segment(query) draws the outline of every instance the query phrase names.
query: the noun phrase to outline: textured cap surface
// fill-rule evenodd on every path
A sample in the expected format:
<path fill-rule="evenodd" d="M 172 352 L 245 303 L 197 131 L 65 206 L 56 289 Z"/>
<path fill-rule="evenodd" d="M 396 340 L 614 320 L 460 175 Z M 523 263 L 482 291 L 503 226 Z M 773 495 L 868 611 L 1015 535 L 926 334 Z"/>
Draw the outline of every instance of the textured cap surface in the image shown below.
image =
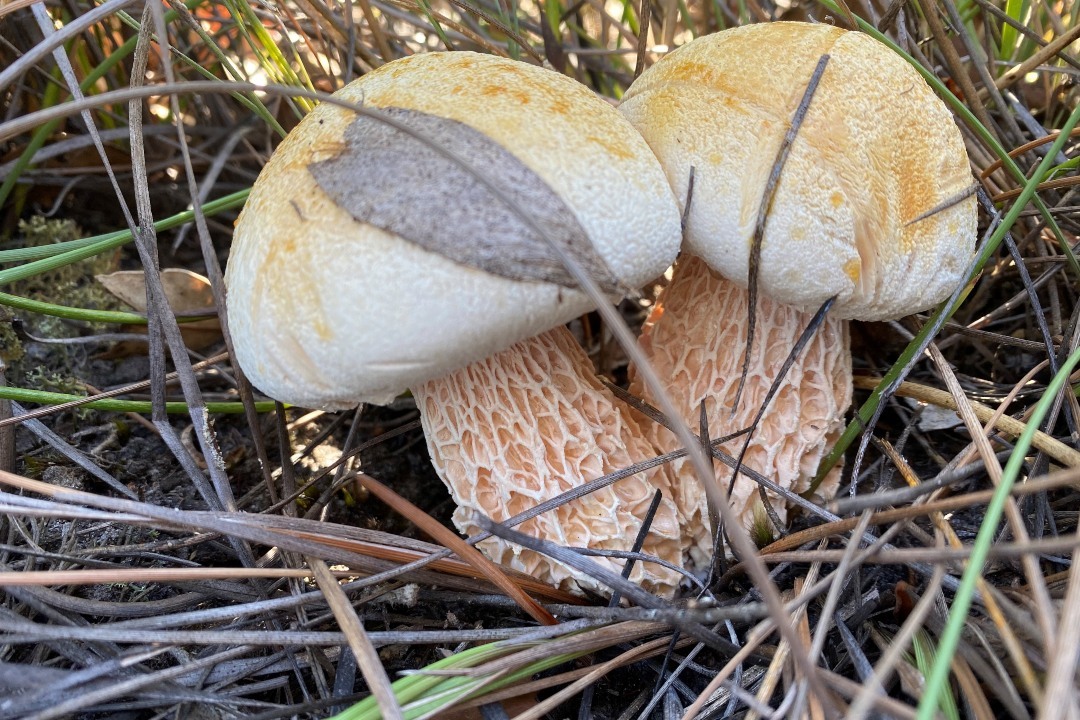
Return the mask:
<path fill-rule="evenodd" d="M 305 406 L 344 407 L 361 401 L 387 402 L 404 389 L 459 368 L 586 311 L 593 305 L 561 267 L 546 238 L 554 239 L 613 294 L 657 276 L 672 262 L 681 242 L 677 204 L 649 147 L 614 109 L 570 78 L 533 66 L 472 52 L 422 54 L 390 63 L 338 91 L 337 98 L 383 112 L 393 128 L 331 103 L 320 104 L 282 143 L 258 179 L 236 227 L 227 273 L 229 319 L 239 362 L 258 388 L 276 398 Z M 476 169 L 534 221 L 530 224 L 506 208 L 496 192 L 460 168 L 456 157 L 476 163 Z M 429 138 L 440 150 L 416 139 Z"/>
<path fill-rule="evenodd" d="M 746 26 L 696 39 L 662 59 L 633 83 L 619 109 L 641 132 L 661 160 L 680 203 L 685 201 L 691 166 L 694 170 L 694 188 L 687 228 L 688 249 L 728 277 L 745 286 L 755 226 L 766 183 L 792 117 L 822 54 L 831 56 L 791 149 L 773 200 L 764 235 L 759 278 L 760 290 L 774 299 L 810 311 L 835 294 L 839 297 L 831 312 L 842 318 L 873 320 L 899 317 L 927 308 L 948 296 L 960 281 L 975 245 L 977 218 L 974 197 L 968 197 L 939 212 L 930 212 L 962 194 L 973 184 L 962 139 L 947 109 L 911 65 L 869 36 L 824 25 L 780 22 Z"/>

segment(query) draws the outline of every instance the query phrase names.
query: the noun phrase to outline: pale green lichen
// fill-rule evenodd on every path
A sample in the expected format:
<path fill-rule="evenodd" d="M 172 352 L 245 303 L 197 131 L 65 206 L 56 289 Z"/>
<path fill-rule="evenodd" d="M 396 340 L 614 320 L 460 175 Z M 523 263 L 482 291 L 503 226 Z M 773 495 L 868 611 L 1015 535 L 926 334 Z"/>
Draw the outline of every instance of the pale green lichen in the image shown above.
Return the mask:
<path fill-rule="evenodd" d="M 114 250 L 16 282 L 4 290 L 12 294 L 40 301 L 72 307 L 92 309 L 119 309 L 119 302 L 95 281 L 95 275 L 112 271 L 117 267 L 117 252 Z M 83 234 L 72 220 L 55 220 L 36 216 L 19 222 L 19 244 L 23 247 L 39 247 L 79 239 Z M 59 318 L 16 310 L 15 315 L 25 322 L 29 331 L 35 335 L 53 338 L 78 335 L 78 328 Z M 90 324 L 90 328 L 97 333 L 104 330 L 106 326 Z"/>
<path fill-rule="evenodd" d="M 75 323 L 57 317 L 2 307 L 0 321 L 0 356 L 9 365 L 7 376 L 9 384 L 34 389 L 85 395 L 86 388 L 77 377 L 76 358 L 84 356 L 71 350 L 77 345 L 53 344 L 44 346 L 44 351 L 27 354 L 24 342 L 12 326 L 12 318 L 20 322 L 27 333 L 40 338 L 66 338 L 75 337 L 88 331 L 95 333 L 107 331 L 109 326 L 98 323 Z M 95 275 L 115 270 L 119 257 L 115 250 L 11 283 L 2 289 L 6 293 L 38 301 L 71 307 L 91 309 L 120 309 L 119 301 L 106 291 L 95 279 Z M 49 219 L 38 216 L 19 222 L 17 244 L 22 247 L 40 247 L 82 238 L 81 231 L 74 221 Z"/>

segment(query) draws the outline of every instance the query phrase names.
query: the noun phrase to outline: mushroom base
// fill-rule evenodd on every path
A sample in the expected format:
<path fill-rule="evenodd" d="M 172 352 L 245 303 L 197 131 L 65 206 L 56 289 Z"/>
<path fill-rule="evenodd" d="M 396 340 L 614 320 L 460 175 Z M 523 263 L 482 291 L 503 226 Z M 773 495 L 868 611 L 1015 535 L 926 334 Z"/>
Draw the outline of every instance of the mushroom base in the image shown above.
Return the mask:
<path fill-rule="evenodd" d="M 676 266 L 674 277 L 662 293 L 642 333 L 640 345 L 671 394 L 684 422 L 697 429 L 701 403 L 706 405 L 710 434 L 715 438 L 734 433 L 751 425 L 787 356 L 813 315 L 758 296 L 754 345 L 739 407 L 732 411 L 745 353 L 748 318 L 747 291 L 711 270 L 700 258 L 685 255 Z M 820 462 L 842 431 L 844 414 L 851 401 L 851 360 L 847 322 L 827 317 L 783 380 L 750 440 L 742 463 L 783 487 L 799 494 L 807 490 Z M 675 500 L 688 533 L 690 563 L 704 568 L 711 557 L 713 540 L 706 495 L 688 460 L 673 462 Z M 772 528 L 755 482 L 742 474 L 731 484 L 732 469 L 717 460 L 717 481 L 730 490 L 730 500 L 739 518 L 756 539 Z M 671 452 L 682 445 L 667 428 L 643 419 L 640 424 L 659 452 Z M 835 494 L 840 478 L 839 465 L 827 476 L 815 492 L 826 499 Z M 787 522 L 787 501 L 768 492 L 769 503 L 782 524 Z M 726 453 L 737 458 L 747 440 L 745 435 L 718 446 Z M 651 401 L 650 395 L 632 373 L 631 391 Z"/>
<path fill-rule="evenodd" d="M 560 326 L 445 376 L 412 388 L 422 419 L 432 462 L 458 505 L 453 521 L 462 532 L 475 535 L 474 512 L 502 521 L 587 482 L 655 456 L 653 448 L 627 409 L 596 378 L 592 363 L 567 328 Z M 665 494 L 641 551 L 679 566 L 685 546 L 665 466 L 624 478 L 605 488 L 544 513 L 517 526 L 519 531 L 565 546 L 622 551 L 630 551 L 657 488 Z M 545 556 L 493 538 L 478 545 L 494 561 L 575 593 L 587 590 L 608 595 L 611 589 Z M 677 572 L 653 562 L 636 562 L 630 579 L 659 594 L 672 595 L 680 579 Z M 624 560 L 596 556 L 591 561 L 620 573 Z"/>

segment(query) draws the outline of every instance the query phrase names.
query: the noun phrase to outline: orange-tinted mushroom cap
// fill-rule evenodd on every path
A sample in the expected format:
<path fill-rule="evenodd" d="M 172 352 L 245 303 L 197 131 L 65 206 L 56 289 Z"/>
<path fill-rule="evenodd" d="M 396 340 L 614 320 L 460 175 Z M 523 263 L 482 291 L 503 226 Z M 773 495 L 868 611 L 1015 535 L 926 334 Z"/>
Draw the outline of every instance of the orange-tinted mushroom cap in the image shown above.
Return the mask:
<path fill-rule="evenodd" d="M 557 243 L 614 298 L 658 275 L 673 261 L 681 242 L 677 207 L 661 169 L 646 143 L 615 109 L 570 77 L 508 59 L 468 52 L 427 53 L 392 62 L 340 89 L 335 98 L 379 112 L 375 118 L 332 103 L 321 103 L 283 141 L 261 173 L 237 222 L 226 276 L 230 324 L 239 363 L 258 388 L 280 400 L 311 407 L 340 408 L 362 402 L 386 403 L 406 388 L 457 369 L 590 310 L 596 304 L 580 290 L 550 243 Z"/>
<path fill-rule="evenodd" d="M 364 402 L 385 403 L 409 386 L 422 413 L 432 463 L 460 506 L 454 521 L 468 531 L 477 511 L 500 521 L 601 475 L 649 458 L 652 448 L 597 378 L 588 358 L 562 324 L 596 306 L 551 246 L 562 248 L 613 299 L 663 272 L 676 257 L 681 239 L 678 208 L 662 169 L 645 141 L 615 109 L 569 77 L 511 60 L 466 52 L 424 54 L 390 63 L 343 88 L 335 97 L 373 112 L 365 113 L 330 103 L 321 104 L 284 140 L 260 175 L 237 225 L 227 273 L 229 319 L 238 361 L 257 387 L 278 399 L 306 406 L 336 408 Z M 630 551 L 656 489 L 669 490 L 663 468 L 626 479 L 540 516 L 524 527 L 544 539 L 606 550 Z M 495 559 L 571 589 L 604 587 L 540 554 L 493 539 L 482 546 Z M 677 565 L 683 543 L 672 500 L 666 499 L 657 512 L 643 551 Z M 670 594 L 679 574 L 659 563 L 639 562 L 633 577 L 649 588 Z M 620 570 L 625 561 L 600 558 L 598 562 Z"/>
<path fill-rule="evenodd" d="M 948 110 L 913 67 L 870 36 L 819 24 L 777 22 L 742 27 L 696 39 L 660 60 L 631 85 L 620 108 L 655 150 L 680 201 L 686 198 L 691 166 L 695 172 L 685 249 L 705 259 L 716 270 L 745 287 L 755 227 L 766 184 L 791 120 L 822 54 L 831 56 L 789 152 L 770 208 L 762 244 L 759 280 L 761 292 L 777 301 L 812 311 L 835 294 L 832 313 L 841 318 L 872 320 L 897 318 L 927 308 L 947 297 L 958 284 L 973 252 L 977 221 L 974 196 L 964 197 L 973 184 L 963 140 Z"/>
<path fill-rule="evenodd" d="M 961 282 L 974 249 L 977 217 L 970 170 L 961 135 L 946 107 L 909 63 L 869 36 L 824 25 L 771 23 L 741 27 L 696 39 L 661 59 L 630 86 L 619 111 L 639 129 L 659 158 L 680 201 L 685 204 L 693 177 L 683 254 L 644 331 L 643 350 L 671 392 L 684 422 L 694 427 L 703 401 L 714 437 L 745 430 L 754 421 L 774 381 L 777 392 L 750 437 L 743 463 L 783 488 L 802 493 L 840 430 L 851 395 L 851 360 L 845 319 L 886 320 L 917 312 L 944 300 Z M 769 179 L 822 55 L 830 56 L 791 144 L 766 214 L 758 267 L 757 334 L 748 355 L 748 267 Z M 701 485 L 686 464 L 674 466 L 676 502 L 693 537 L 689 552 L 694 563 L 705 562 L 713 546 Z M 757 482 L 718 464 L 718 482 L 731 484 L 732 504 L 748 527 L 763 517 Z M 783 362 L 820 305 L 836 296 L 827 318 L 782 378 Z M 661 451 L 676 449 L 679 441 L 661 427 L 645 428 Z M 835 492 L 839 474 L 835 470 L 817 490 L 825 496 Z M 768 501 L 783 524 L 786 501 L 770 494 Z M 722 447 L 736 455 L 747 441 L 743 435 Z M 745 384 L 739 407 L 733 407 L 745 360 Z"/>

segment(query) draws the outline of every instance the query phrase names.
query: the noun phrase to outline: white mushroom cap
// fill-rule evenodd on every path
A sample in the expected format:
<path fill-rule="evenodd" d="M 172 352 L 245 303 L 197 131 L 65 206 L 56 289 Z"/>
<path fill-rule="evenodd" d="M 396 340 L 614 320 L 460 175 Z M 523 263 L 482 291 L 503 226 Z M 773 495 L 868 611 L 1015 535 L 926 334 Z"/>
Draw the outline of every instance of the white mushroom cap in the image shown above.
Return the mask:
<path fill-rule="evenodd" d="M 763 240 L 758 287 L 763 294 L 805 310 L 813 310 L 831 296 L 839 296 L 831 312 L 839 318 L 873 320 L 899 317 L 927 308 L 948 296 L 958 285 L 972 253 L 977 229 L 975 198 L 970 196 L 939 212 L 930 212 L 964 193 L 973 183 L 962 138 L 948 110 L 911 66 L 870 36 L 823 25 L 781 22 L 746 26 L 696 39 L 662 59 L 633 83 L 619 109 L 639 130 L 662 161 L 680 203 L 685 201 L 691 167 L 695 174 L 685 247 L 729 278 L 745 287 L 756 221 L 767 181 L 792 116 L 822 53 L 831 57 L 794 141 L 772 203 Z"/>
<path fill-rule="evenodd" d="M 278 399 L 310 407 L 345 407 L 361 401 L 386 403 L 404 389 L 463 366 L 587 311 L 593 305 L 564 271 L 548 245 L 481 184 L 440 153 L 385 124 L 330 103 L 321 104 L 283 141 L 258 179 L 237 224 L 227 274 L 229 320 L 238 360 L 257 387 Z M 376 109 L 474 164 L 591 272 L 612 296 L 658 275 L 672 262 L 681 241 L 678 210 L 663 173 L 646 143 L 614 109 L 572 79 L 534 66 L 473 52 L 423 54 L 389 63 L 337 92 L 336 98 Z"/>

